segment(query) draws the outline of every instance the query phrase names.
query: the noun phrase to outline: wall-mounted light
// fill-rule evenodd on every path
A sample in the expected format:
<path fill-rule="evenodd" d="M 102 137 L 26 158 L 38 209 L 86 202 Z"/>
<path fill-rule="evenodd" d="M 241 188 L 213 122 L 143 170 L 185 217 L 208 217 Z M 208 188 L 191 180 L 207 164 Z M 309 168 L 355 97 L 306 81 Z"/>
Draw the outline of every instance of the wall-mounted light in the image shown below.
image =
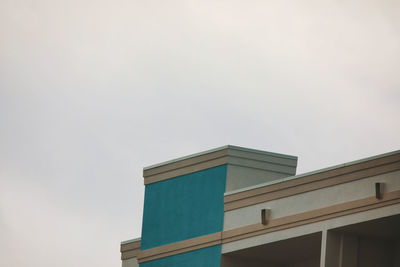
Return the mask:
<path fill-rule="evenodd" d="M 382 199 L 382 191 L 381 193 L 383 183 L 381 183 L 377 182 L 376 184 L 375 182 L 375 193 L 376 199 L 380 199 L 378 200 Z"/>
<path fill-rule="evenodd" d="M 261 212 L 261 222 L 263 225 L 267 225 L 268 223 L 268 222 L 270 215 L 270 211 L 271 213 L 270 209 L 262 209 Z"/>

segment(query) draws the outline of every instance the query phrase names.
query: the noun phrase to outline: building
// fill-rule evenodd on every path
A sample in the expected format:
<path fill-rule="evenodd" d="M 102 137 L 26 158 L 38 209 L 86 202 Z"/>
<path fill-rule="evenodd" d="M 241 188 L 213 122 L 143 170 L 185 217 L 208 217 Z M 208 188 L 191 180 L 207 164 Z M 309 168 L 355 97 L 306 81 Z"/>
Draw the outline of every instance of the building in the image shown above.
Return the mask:
<path fill-rule="evenodd" d="M 145 191 L 142 234 L 141 238 L 121 242 L 122 267 L 159 267 L 163 266 L 186 267 L 259 267 L 263 266 L 312 267 L 322 266 L 333 267 L 400 267 L 400 150 L 296 176 L 297 157 L 232 146 L 226 146 L 144 168 L 143 172 Z"/>

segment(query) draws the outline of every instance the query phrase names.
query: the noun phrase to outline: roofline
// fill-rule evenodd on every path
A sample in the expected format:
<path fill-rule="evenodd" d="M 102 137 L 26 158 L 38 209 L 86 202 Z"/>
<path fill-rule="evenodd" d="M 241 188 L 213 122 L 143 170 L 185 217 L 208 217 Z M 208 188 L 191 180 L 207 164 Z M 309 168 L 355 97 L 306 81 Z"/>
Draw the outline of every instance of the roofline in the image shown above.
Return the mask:
<path fill-rule="evenodd" d="M 132 239 L 128 240 L 122 241 L 120 243 L 121 245 L 126 244 L 127 244 L 140 241 L 141 239 L 141 237 Z"/>
<path fill-rule="evenodd" d="M 224 193 L 224 196 L 231 195 L 238 193 L 239 193 L 252 190 L 258 188 L 268 186 L 274 184 L 281 183 L 287 181 L 292 180 L 311 175 L 328 171 L 344 167 L 361 163 L 381 158 L 389 156 L 400 153 L 400 150 L 397 150 L 393 151 L 369 157 L 364 158 L 357 160 L 328 167 L 308 172 L 293 176 L 286 177 L 279 179 L 259 184 L 227 192 Z"/>
<path fill-rule="evenodd" d="M 295 156 L 266 151 L 254 149 L 231 145 L 227 145 L 223 146 L 196 153 L 182 157 L 177 158 L 163 162 L 145 167 L 144 166 L 143 171 L 158 167 L 166 165 L 184 160 L 197 157 L 203 155 L 209 154 L 215 152 L 227 149 L 243 151 L 266 155 L 273 156 L 281 158 L 292 159 L 296 160 L 298 156 Z"/>

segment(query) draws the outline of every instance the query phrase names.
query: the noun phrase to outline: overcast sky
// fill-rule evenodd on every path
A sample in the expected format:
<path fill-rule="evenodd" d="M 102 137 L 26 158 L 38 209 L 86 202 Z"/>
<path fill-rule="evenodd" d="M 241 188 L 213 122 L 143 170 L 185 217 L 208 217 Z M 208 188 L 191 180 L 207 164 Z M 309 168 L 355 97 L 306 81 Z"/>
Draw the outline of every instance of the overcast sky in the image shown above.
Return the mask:
<path fill-rule="evenodd" d="M 228 144 L 299 156 L 298 174 L 398 149 L 400 145 L 400 0 L 301 1 L 185 0 L 180 1 L 128 0 L 0 0 L 0 265 L 10 267 L 77 266 L 120 267 L 119 241 L 140 237 L 144 187 L 142 177 L 142 167 Z"/>

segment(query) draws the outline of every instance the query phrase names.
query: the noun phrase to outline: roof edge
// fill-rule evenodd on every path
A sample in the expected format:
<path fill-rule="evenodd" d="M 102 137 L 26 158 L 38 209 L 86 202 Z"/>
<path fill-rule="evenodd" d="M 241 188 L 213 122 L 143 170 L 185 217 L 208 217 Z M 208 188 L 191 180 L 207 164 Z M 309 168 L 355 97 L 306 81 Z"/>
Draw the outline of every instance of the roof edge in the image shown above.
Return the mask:
<path fill-rule="evenodd" d="M 231 150 L 235 150 L 254 153 L 259 154 L 272 156 L 281 158 L 297 160 L 298 158 L 299 157 L 295 156 L 284 154 L 255 149 L 242 147 L 233 145 L 227 145 L 215 148 L 192 154 L 186 156 L 180 157 L 170 160 L 159 163 L 144 167 L 143 169 L 144 171 L 155 168 L 174 163 L 184 160 L 193 158 L 204 155 L 223 150 L 227 149 L 228 151 Z"/>
<path fill-rule="evenodd" d="M 132 243 L 135 242 L 141 241 L 141 237 L 137 238 L 136 238 L 123 241 L 120 242 L 121 245 L 126 244 Z"/>
<path fill-rule="evenodd" d="M 263 187 L 291 180 L 303 177 L 336 169 L 365 162 L 385 157 L 393 155 L 398 154 L 400 153 L 400 150 L 397 150 L 393 151 L 364 158 L 336 165 L 304 173 L 275 180 L 247 187 L 227 192 L 224 193 L 224 196 L 231 195 L 244 192 Z"/>

